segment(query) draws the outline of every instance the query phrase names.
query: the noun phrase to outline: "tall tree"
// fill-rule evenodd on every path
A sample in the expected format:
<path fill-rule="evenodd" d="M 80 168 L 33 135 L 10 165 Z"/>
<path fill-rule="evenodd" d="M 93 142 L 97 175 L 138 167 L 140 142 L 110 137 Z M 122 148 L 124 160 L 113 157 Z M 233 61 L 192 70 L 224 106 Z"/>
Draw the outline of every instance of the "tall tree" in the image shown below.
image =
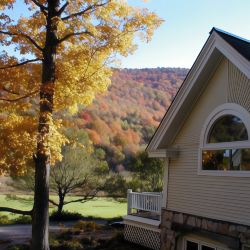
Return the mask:
<path fill-rule="evenodd" d="M 34 205 L 33 210 L 29 212 L 32 216 L 32 250 L 49 250 L 48 235 L 48 210 L 50 165 L 56 159 L 61 157 L 60 152 L 61 145 L 67 140 L 60 132 L 62 121 L 57 118 L 56 111 L 68 109 L 72 112 L 77 112 L 77 104 L 89 104 L 93 99 L 95 94 L 106 90 L 110 81 L 111 71 L 109 67 L 117 54 L 126 56 L 134 51 L 135 47 L 133 41 L 134 35 L 140 31 L 146 40 L 150 39 L 155 28 L 160 25 L 161 21 L 156 15 L 144 9 L 134 8 L 119 0 L 23 0 L 23 6 L 30 14 L 17 18 L 15 14 L 17 0 L 5 0 L 0 2 L 0 42 L 3 47 L 11 45 L 11 48 L 3 52 L 0 57 L 1 71 L 0 77 L 1 105 L 2 115 L 0 120 L 7 121 L 2 130 L 13 131 L 15 135 L 10 142 L 11 152 L 4 146 L 6 155 L 2 157 L 0 161 L 3 171 L 20 172 L 25 171 L 23 167 L 33 154 L 35 169 L 35 182 Z M 15 159 L 17 152 L 20 160 Z M 27 151 L 22 153 L 22 146 Z M 11 52 L 14 48 L 15 54 Z M 22 136 L 19 131 L 23 131 Z"/>

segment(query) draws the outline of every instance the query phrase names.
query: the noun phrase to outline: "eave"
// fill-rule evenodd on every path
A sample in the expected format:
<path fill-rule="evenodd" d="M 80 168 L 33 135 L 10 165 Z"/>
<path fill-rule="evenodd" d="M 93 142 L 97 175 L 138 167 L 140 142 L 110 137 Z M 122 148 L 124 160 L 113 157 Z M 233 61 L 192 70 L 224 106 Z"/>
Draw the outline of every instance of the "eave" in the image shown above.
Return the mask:
<path fill-rule="evenodd" d="M 150 142 L 146 150 L 151 157 L 163 157 L 164 149 L 170 148 L 172 143 L 192 109 L 213 74 L 223 58 L 226 58 L 234 64 L 250 79 L 250 62 L 230 45 L 214 31 L 213 31 L 206 42 L 184 81 L 175 98 L 166 113 Z"/>

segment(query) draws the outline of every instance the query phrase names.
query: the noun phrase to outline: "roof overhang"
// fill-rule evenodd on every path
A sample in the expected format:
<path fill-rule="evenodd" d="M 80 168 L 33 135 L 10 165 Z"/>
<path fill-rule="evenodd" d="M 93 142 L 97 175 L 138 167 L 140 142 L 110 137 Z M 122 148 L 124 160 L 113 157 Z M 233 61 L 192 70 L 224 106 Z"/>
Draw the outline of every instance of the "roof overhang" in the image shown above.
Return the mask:
<path fill-rule="evenodd" d="M 165 153 L 162 152 L 171 146 L 171 144 L 178 133 L 184 122 L 195 104 L 197 100 L 209 81 L 209 80 L 213 74 L 223 58 L 227 58 L 230 61 L 250 79 L 250 62 L 223 39 L 220 35 L 213 31 L 206 42 L 189 72 L 177 94 L 162 120 L 159 126 L 147 147 L 146 151 L 148 152 L 151 157 L 167 157 Z"/>

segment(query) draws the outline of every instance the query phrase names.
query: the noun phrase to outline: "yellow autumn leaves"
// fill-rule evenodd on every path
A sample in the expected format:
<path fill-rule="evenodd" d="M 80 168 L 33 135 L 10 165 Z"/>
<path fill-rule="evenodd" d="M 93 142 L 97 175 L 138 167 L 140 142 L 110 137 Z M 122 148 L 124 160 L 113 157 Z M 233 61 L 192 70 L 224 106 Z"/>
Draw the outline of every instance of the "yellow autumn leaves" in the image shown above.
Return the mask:
<path fill-rule="evenodd" d="M 61 160 L 61 146 L 65 144 L 67 140 L 63 133 L 63 112 L 69 111 L 73 114 L 77 112 L 79 105 L 88 105 L 92 102 L 96 95 L 107 90 L 112 72 L 111 67 L 115 66 L 117 55 L 127 56 L 135 51 L 134 37 L 138 34 L 147 41 L 151 40 L 154 30 L 163 22 L 157 15 L 146 10 L 129 6 L 126 1 L 118 0 L 70 0 L 59 16 L 52 20 L 57 30 L 57 38 L 58 42 L 56 60 L 56 73 L 54 103 L 54 113 L 50 118 L 48 143 L 47 147 L 51 156 L 52 165 L 56 160 Z M 23 61 L 33 59 L 38 61 L 7 69 L 0 69 L 0 145 L 1 149 L 0 160 L 0 172 L 21 173 L 32 164 L 32 157 L 36 152 L 38 119 L 39 91 L 41 87 L 43 50 L 45 44 L 46 24 L 46 10 L 42 11 L 32 0 L 23 0 L 23 6 L 30 10 L 30 15 L 21 17 L 17 22 L 10 20 L 14 18 L 15 12 L 13 8 L 13 16 L 6 14 L 5 9 L 15 5 L 18 0 L 2 0 L 0 4 L 0 45 L 10 46 L 20 54 L 19 56 L 10 52 L 0 54 L 0 68 L 20 63 L 20 58 L 24 56 Z M 37 1 L 46 7 L 47 0 Z M 61 1 L 62 7 L 67 1 Z"/>

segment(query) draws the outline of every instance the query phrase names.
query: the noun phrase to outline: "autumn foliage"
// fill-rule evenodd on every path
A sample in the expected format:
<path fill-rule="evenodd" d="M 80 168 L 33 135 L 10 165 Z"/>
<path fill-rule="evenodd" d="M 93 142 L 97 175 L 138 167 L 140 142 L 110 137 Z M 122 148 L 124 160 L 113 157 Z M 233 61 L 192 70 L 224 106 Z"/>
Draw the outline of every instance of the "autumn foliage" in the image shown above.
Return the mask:
<path fill-rule="evenodd" d="M 69 112 L 73 114 L 78 111 L 78 105 L 88 106 L 96 95 L 106 91 L 109 85 L 112 72 L 110 66 L 114 64 L 117 55 L 127 56 L 135 51 L 134 37 L 138 34 L 146 41 L 151 40 L 154 30 L 163 22 L 156 14 L 145 9 L 133 7 L 121 0 L 15 0 L 2 0 L 0 4 L 0 45 L 2 49 L 0 56 L 0 102 L 1 118 L 0 143 L 4 153 L 0 155 L 0 173 L 20 174 L 26 171 L 32 158 L 35 166 L 35 181 L 34 204 L 33 209 L 25 214 L 32 215 L 32 250 L 49 250 L 48 231 L 49 222 L 48 217 L 49 183 L 50 167 L 62 159 L 61 150 L 62 146 L 67 143 L 67 139 L 62 132 L 64 113 Z M 18 16 L 15 11 L 19 3 L 25 11 L 24 15 Z M 11 133 L 11 139 L 6 146 L 5 142 L 7 133 Z M 8 208 L 1 207 L 5 211 L 14 211 Z"/>
<path fill-rule="evenodd" d="M 61 8 L 51 22 L 56 27 L 57 41 L 55 77 L 55 84 L 43 86 L 43 92 L 54 92 L 53 103 L 54 116 L 44 113 L 45 119 L 50 125 L 50 131 L 46 140 L 47 145 L 44 150 L 51 155 L 51 163 L 55 164 L 56 160 L 61 160 L 61 148 L 67 141 L 61 129 L 64 124 L 60 115 L 55 115 L 59 112 L 67 112 L 76 113 L 80 104 L 85 106 L 90 104 L 96 95 L 104 92 L 109 85 L 112 72 L 109 66 L 115 59 L 115 54 L 126 56 L 133 52 L 136 47 L 133 41 L 134 34 L 139 32 L 144 40 L 150 40 L 154 29 L 160 25 L 161 21 L 154 13 L 129 6 L 123 1 L 109 1 L 87 0 L 85 1 L 61 1 Z M 44 59 L 44 49 L 46 45 L 46 27 L 48 20 L 48 12 L 47 1 L 39 1 L 27 0 L 23 2 L 30 11 L 30 16 L 21 16 L 17 22 L 11 20 L 12 16 L 5 14 L 7 8 L 9 13 L 15 6 L 15 1 L 7 0 L 0 2 L 0 44 L 3 49 L 0 55 L 0 95 L 1 123 L 0 134 L 2 151 L 0 157 L 0 173 L 6 172 L 14 174 L 20 174 L 26 171 L 26 167 L 30 165 L 36 150 L 37 131 L 39 111 L 39 94 L 41 86 L 42 63 Z M 6 52 L 5 48 L 10 45 L 18 52 L 19 56 Z M 95 142 L 102 140 L 94 132 L 88 131 Z M 8 136 L 8 144 L 4 142 Z"/>
<path fill-rule="evenodd" d="M 111 169 L 115 170 L 120 169 L 121 164 L 127 170 L 129 158 L 144 149 L 164 115 L 187 73 L 188 69 L 172 68 L 159 68 L 157 69 L 125 69 L 115 70 L 112 79 L 112 83 L 108 90 L 105 94 L 98 95 L 93 104 L 86 108 L 83 108 L 79 113 L 72 121 L 73 126 L 77 126 L 86 130 L 96 147 L 102 147 L 106 152 L 106 159 L 109 163 Z"/>

